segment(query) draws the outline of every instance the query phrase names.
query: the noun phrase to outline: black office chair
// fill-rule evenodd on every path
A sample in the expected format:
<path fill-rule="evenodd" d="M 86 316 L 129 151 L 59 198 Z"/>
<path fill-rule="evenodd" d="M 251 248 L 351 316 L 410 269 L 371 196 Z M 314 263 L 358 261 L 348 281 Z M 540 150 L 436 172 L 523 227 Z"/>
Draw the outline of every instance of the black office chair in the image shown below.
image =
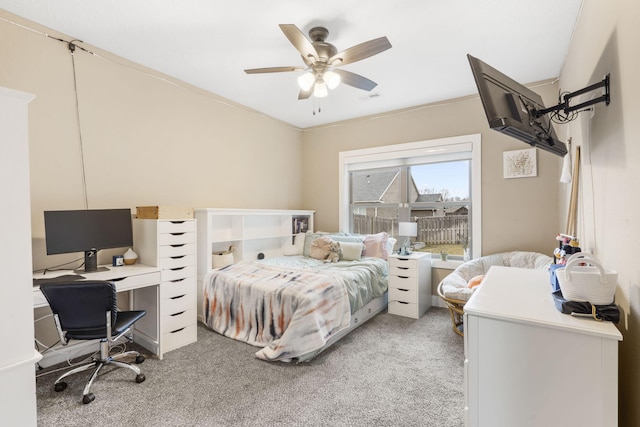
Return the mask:
<path fill-rule="evenodd" d="M 135 351 L 124 352 L 113 356 L 109 355 L 110 345 L 123 336 L 131 342 L 130 330 L 134 323 L 145 315 L 147 311 L 118 311 L 117 307 L 116 290 L 114 283 L 103 281 L 78 281 L 70 283 L 46 283 L 40 285 L 40 289 L 48 301 L 51 308 L 62 345 L 67 345 L 70 340 L 100 340 L 100 349 L 99 356 L 94 357 L 93 362 L 70 370 L 58 378 L 54 385 L 54 391 L 60 392 L 66 389 L 67 383 L 62 380 L 68 376 L 95 367 L 94 372 L 84 387 L 82 403 L 87 404 L 93 401 L 96 397 L 89 390 L 102 367 L 109 364 L 130 369 L 136 373 L 135 383 L 140 383 L 144 381 L 145 377 L 137 366 L 120 361 L 123 357 L 135 355 L 135 363 L 139 364 L 144 361 L 144 357 Z"/>

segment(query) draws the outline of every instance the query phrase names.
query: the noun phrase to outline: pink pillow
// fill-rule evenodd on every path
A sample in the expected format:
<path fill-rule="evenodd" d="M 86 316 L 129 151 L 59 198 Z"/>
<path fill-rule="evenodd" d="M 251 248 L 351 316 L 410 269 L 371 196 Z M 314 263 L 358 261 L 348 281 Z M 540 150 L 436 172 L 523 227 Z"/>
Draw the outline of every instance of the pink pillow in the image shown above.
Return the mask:
<path fill-rule="evenodd" d="M 366 235 L 363 242 L 364 246 L 363 256 L 370 257 L 375 257 L 387 260 L 389 255 L 387 248 L 388 233 L 382 231 L 381 233 Z"/>

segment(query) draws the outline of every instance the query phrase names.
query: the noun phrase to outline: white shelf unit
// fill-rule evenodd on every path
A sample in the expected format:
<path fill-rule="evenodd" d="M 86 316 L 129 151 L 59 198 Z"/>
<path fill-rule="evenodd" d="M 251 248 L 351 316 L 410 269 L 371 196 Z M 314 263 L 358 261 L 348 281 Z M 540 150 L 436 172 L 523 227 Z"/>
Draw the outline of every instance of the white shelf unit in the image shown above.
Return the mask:
<path fill-rule="evenodd" d="M 233 253 L 234 262 L 258 259 L 259 254 L 263 254 L 265 259 L 283 255 L 283 247 L 293 242 L 293 237 L 297 231 L 313 231 L 314 210 L 274 210 L 252 209 L 199 208 L 194 210 L 197 223 L 198 318 L 202 321 L 202 282 L 207 273 L 213 269 L 212 258 L 214 253 L 225 251 L 233 245 L 235 249 Z M 296 230 L 297 223 L 306 222 L 306 229 Z"/>
<path fill-rule="evenodd" d="M 196 292 L 196 223 L 194 219 L 143 219 L 133 218 L 134 248 L 138 255 L 140 262 L 144 264 L 159 267 L 161 274 L 159 305 L 160 319 L 160 342 L 158 355 L 161 360 L 164 353 L 197 341 Z"/>

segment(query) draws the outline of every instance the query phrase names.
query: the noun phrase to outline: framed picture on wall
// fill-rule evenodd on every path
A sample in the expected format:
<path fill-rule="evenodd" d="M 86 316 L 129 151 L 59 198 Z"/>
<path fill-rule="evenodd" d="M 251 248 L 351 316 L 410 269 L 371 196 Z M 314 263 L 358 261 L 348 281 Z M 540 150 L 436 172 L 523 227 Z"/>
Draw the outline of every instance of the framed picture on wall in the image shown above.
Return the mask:
<path fill-rule="evenodd" d="M 536 148 L 531 149 L 527 149 L 510 151 L 503 153 L 503 177 L 506 179 L 516 178 L 537 177 L 537 165 Z"/>

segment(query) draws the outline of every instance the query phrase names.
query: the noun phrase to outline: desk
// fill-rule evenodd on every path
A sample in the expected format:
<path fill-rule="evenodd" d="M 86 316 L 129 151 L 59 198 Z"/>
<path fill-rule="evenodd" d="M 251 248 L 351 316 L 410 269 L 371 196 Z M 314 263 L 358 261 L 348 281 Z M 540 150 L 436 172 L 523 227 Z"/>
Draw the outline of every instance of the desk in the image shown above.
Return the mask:
<path fill-rule="evenodd" d="M 161 277 L 159 268 L 140 264 L 135 264 L 130 266 L 113 267 L 109 266 L 107 271 L 80 274 L 86 279 L 111 281 L 115 283 L 117 292 L 131 291 L 129 297 L 129 308 L 134 309 L 143 309 L 147 311 L 146 315 L 135 324 L 133 331 L 134 341 L 147 349 L 162 359 L 160 324 L 160 295 L 159 288 Z M 33 293 L 33 309 L 49 306 L 39 287 L 34 286 Z M 34 279 L 51 278 L 63 275 L 74 274 L 72 270 L 50 272 L 45 275 L 39 274 L 33 276 Z M 62 348 L 68 349 L 82 344 L 74 344 Z M 43 358 L 47 358 L 46 352 Z"/>

